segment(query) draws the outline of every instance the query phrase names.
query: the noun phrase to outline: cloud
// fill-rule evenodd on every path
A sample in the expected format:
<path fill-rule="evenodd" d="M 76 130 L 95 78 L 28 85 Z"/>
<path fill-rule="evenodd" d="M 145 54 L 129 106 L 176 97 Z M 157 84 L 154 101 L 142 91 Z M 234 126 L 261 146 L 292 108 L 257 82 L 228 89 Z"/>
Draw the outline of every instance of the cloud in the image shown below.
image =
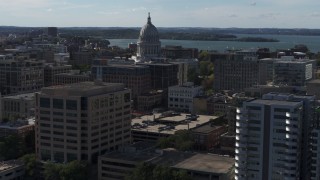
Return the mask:
<path fill-rule="evenodd" d="M 111 12 L 112 11 L 108 12 L 104 11 L 100 11 L 96 13 L 99 13 L 97 14 L 108 15 L 117 15 L 121 13 L 119 11 L 115 11 Z"/>
<path fill-rule="evenodd" d="M 320 17 L 320 12 L 314 12 L 309 15 L 312 17 Z"/>
<path fill-rule="evenodd" d="M 131 11 L 134 12 L 139 11 L 143 11 L 148 10 L 144 7 L 139 7 L 135 8 L 132 8 Z"/>
<path fill-rule="evenodd" d="M 227 17 L 234 18 L 238 17 L 239 16 L 235 14 L 232 14 Z"/>
<path fill-rule="evenodd" d="M 265 14 L 261 14 L 257 17 L 262 18 L 277 18 L 275 17 L 281 15 L 278 13 L 263 13 Z"/>
<path fill-rule="evenodd" d="M 51 8 L 46 9 L 47 12 L 52 12 L 54 10 Z"/>

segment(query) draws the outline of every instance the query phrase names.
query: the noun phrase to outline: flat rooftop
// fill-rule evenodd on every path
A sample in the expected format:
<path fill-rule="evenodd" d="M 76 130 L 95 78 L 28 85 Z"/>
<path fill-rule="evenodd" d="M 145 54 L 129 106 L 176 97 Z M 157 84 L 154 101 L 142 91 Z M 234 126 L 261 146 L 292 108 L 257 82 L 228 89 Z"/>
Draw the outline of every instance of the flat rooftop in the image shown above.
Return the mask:
<path fill-rule="evenodd" d="M 3 97 L 3 99 L 9 99 L 20 100 L 18 99 L 22 100 L 31 101 L 29 100 L 34 100 L 35 93 L 24 93 L 26 94 L 21 94 L 6 96 Z"/>
<path fill-rule="evenodd" d="M 15 129 L 19 129 L 29 126 L 34 126 L 35 122 L 35 118 L 33 118 L 35 117 L 24 120 L 19 120 L 19 119 L 13 122 L 10 121 L 5 123 L 0 123 L 0 129 L 10 129 L 14 130 Z"/>
<path fill-rule="evenodd" d="M 257 99 L 249 102 L 252 103 L 262 104 L 269 105 L 279 105 L 290 106 L 294 106 L 300 104 L 301 102 L 286 101 L 284 100 L 269 100 L 261 99 Z"/>
<path fill-rule="evenodd" d="M 135 131 L 151 132 L 158 133 L 169 134 L 173 134 L 177 131 L 180 130 L 187 130 L 189 125 L 189 129 L 191 129 L 209 122 L 210 120 L 211 119 L 215 119 L 219 117 L 215 116 L 203 115 L 198 115 L 199 117 L 194 121 L 187 120 L 187 115 L 189 115 L 185 113 L 181 113 L 180 115 L 168 117 L 160 117 L 161 113 L 156 113 L 152 115 L 146 115 L 132 119 L 131 125 L 133 126 L 132 130 Z M 158 130 L 167 126 L 170 125 L 174 126 L 174 129 L 165 129 L 160 131 Z M 136 125 L 141 125 L 140 127 Z M 148 124 L 149 125 L 144 125 L 144 124 Z"/>
<path fill-rule="evenodd" d="M 233 158 L 212 154 L 196 154 L 192 156 L 177 164 L 171 167 L 182 169 L 194 171 L 199 171 L 216 174 L 224 174 L 230 172 L 234 167 L 235 161 Z"/>
<path fill-rule="evenodd" d="M 123 83 L 112 83 L 96 82 L 86 81 L 88 82 L 83 82 L 71 84 L 61 85 L 46 87 L 42 88 L 41 94 L 65 96 L 90 96 L 97 95 L 114 92 L 124 90 L 126 89 Z"/>
<path fill-rule="evenodd" d="M 11 160 L 9 161 L 4 161 L 0 162 L 0 172 L 3 171 L 9 170 L 20 166 L 23 166 L 23 162 L 22 162 L 18 160 Z"/>
<path fill-rule="evenodd" d="M 192 130 L 193 132 L 202 133 L 209 133 L 217 129 L 223 127 L 221 126 L 214 126 L 210 124 L 207 124 L 203 125 L 196 127 Z"/>

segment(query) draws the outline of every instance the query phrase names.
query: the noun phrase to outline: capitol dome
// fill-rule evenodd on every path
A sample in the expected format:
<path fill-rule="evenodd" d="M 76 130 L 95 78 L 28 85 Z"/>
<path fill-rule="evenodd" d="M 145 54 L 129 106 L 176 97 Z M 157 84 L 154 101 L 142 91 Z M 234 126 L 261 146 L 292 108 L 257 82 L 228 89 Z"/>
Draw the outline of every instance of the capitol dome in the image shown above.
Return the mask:
<path fill-rule="evenodd" d="M 140 60 L 144 61 L 153 57 L 159 57 L 161 49 L 161 44 L 159 40 L 159 34 L 157 28 L 152 24 L 150 14 L 150 12 L 148 16 L 147 24 L 142 27 L 140 33 L 139 38 L 137 44 L 137 57 L 141 59 Z"/>
<path fill-rule="evenodd" d="M 159 34 L 157 28 L 152 24 L 150 15 L 149 13 L 147 24 L 143 26 L 140 32 L 139 38 L 138 42 L 159 42 Z"/>

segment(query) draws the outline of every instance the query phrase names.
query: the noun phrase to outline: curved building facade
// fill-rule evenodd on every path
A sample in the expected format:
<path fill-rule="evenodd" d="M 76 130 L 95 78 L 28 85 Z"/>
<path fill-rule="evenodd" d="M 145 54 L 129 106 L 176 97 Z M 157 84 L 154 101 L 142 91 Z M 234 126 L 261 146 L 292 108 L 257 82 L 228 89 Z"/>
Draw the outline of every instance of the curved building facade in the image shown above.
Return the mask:
<path fill-rule="evenodd" d="M 143 26 L 140 32 L 139 38 L 137 44 L 137 56 L 140 61 L 144 61 L 151 58 L 155 57 L 159 57 L 161 50 L 161 43 L 159 39 L 159 34 L 157 28 L 152 24 L 151 20 L 150 13 L 149 14 L 147 24 Z"/>

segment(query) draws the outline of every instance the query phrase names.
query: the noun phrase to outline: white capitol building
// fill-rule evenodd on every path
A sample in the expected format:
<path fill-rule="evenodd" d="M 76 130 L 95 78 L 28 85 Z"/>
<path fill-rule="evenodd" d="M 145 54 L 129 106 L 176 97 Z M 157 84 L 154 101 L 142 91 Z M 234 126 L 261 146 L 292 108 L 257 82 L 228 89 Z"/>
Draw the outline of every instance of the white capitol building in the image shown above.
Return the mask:
<path fill-rule="evenodd" d="M 136 60 L 142 62 L 151 60 L 151 58 L 155 58 L 160 56 L 161 50 L 161 43 L 159 39 L 159 34 L 157 28 L 152 24 L 151 20 L 150 13 L 149 13 L 147 22 L 142 28 L 140 32 L 139 38 L 137 44 L 137 55 Z"/>

